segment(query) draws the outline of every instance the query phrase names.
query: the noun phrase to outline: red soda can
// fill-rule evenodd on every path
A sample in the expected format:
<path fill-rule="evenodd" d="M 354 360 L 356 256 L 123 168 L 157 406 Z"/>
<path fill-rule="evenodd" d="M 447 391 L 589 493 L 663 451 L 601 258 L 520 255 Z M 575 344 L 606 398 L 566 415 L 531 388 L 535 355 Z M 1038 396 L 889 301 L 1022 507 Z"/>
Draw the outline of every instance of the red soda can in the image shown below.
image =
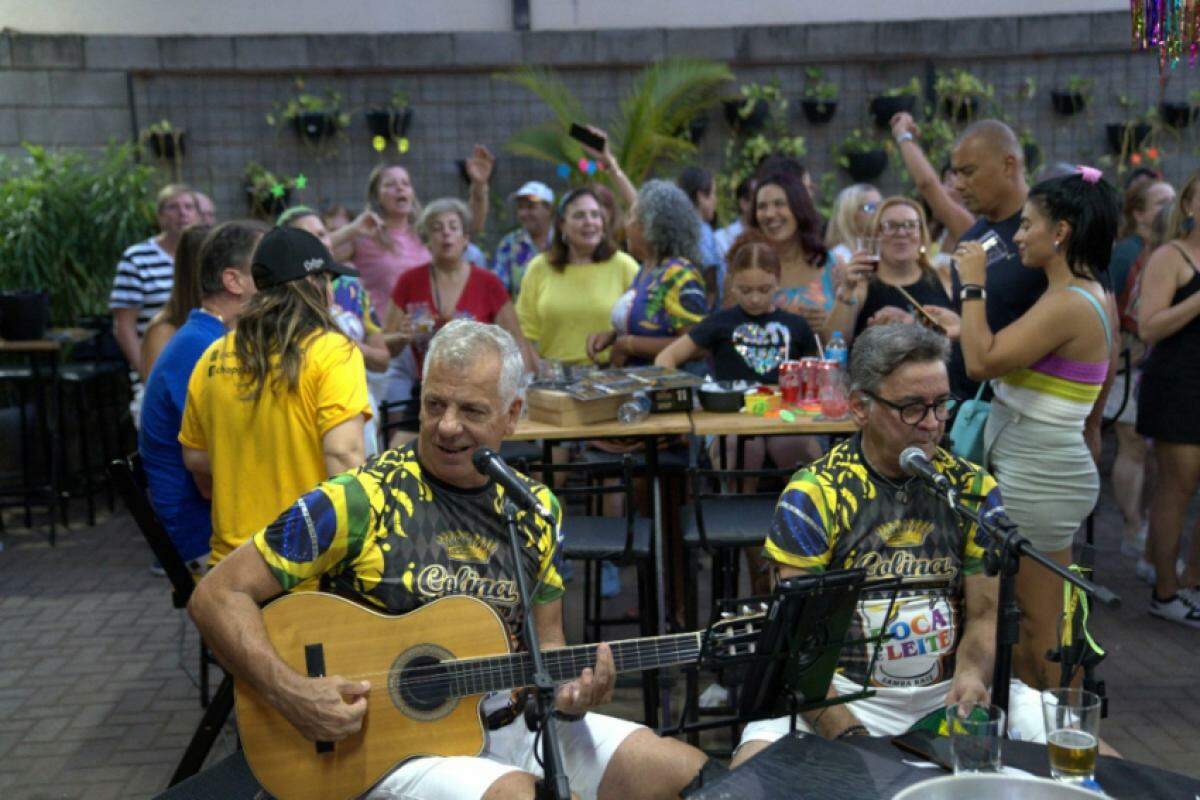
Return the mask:
<path fill-rule="evenodd" d="M 800 359 L 803 386 L 802 395 L 802 403 L 816 403 L 819 398 L 819 369 L 820 359 L 811 356 Z"/>
<path fill-rule="evenodd" d="M 800 361 L 783 361 L 779 368 L 779 385 L 784 405 L 795 407 L 800 404 L 804 385 L 803 366 Z"/>

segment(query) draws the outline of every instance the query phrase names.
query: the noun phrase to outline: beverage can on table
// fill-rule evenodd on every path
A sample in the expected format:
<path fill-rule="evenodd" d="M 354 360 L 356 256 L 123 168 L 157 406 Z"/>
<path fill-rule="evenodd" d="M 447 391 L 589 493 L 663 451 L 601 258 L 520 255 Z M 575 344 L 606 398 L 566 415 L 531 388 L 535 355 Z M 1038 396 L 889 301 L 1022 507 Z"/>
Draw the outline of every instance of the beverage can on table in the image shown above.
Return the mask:
<path fill-rule="evenodd" d="M 779 368 L 779 384 L 783 404 L 789 406 L 798 406 L 802 400 L 804 384 L 803 364 L 799 361 L 784 361 Z"/>
<path fill-rule="evenodd" d="M 803 403 L 816 403 L 819 398 L 819 371 L 820 359 L 811 356 L 800 359 L 801 371 L 803 385 L 802 392 Z"/>

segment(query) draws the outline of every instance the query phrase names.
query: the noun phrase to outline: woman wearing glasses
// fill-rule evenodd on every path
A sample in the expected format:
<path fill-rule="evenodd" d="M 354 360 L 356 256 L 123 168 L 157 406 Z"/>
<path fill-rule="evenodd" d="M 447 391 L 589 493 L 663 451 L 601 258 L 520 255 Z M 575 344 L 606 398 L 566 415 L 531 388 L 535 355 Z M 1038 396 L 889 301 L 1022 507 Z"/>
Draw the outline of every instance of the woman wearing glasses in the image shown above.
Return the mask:
<path fill-rule="evenodd" d="M 874 185 L 859 183 L 844 188 L 838 195 L 835 201 L 833 213 L 829 221 L 824 238 L 825 244 L 833 258 L 839 263 L 848 263 L 857 247 L 856 240 L 868 236 L 878 209 L 883 199 L 881 193 Z"/>
<path fill-rule="evenodd" d="M 1008 514 L 1035 547 L 1064 566 L 1070 564 L 1073 535 L 1095 504 L 1099 490 L 1098 469 L 1084 441 L 1084 422 L 1097 402 L 1111 365 L 1115 309 L 1103 285 L 1117 227 L 1119 204 L 1116 192 L 1092 167 L 1080 167 L 1077 172 L 1040 182 L 1029 193 L 1014 240 L 1023 266 L 1044 271 L 1049 286 L 1034 305 L 1011 324 L 993 333 L 985 315 L 986 252 L 977 241 L 960 244 L 954 256 L 962 280 L 961 345 L 968 374 L 975 380 L 990 379 L 995 395 L 985 430 L 985 460 L 997 479 Z M 1062 609 L 1062 583 L 1035 566 L 1018 572 L 1015 592 L 1022 611 L 1020 643 L 1014 652 L 1014 667 L 1020 679 L 1040 690 L 1057 684 L 1058 670 L 1044 655 L 1056 645 L 1057 626 Z"/>
<path fill-rule="evenodd" d="M 878 238 L 878 263 L 867 252 L 856 252 L 844 267 L 844 278 L 837 291 L 836 302 L 830 314 L 824 333 L 827 338 L 838 330 L 848 343 L 870 325 L 886 322 L 921 320 L 927 319 L 916 306 L 941 318 L 947 314 L 953 316 L 948 277 L 937 273 L 929 261 L 930 239 L 925 216 L 919 204 L 907 197 L 893 197 L 882 202 L 872 224 L 868 228 L 870 235 Z M 929 308 L 946 309 L 930 312 Z M 898 317 L 897 310 L 907 316 Z"/>

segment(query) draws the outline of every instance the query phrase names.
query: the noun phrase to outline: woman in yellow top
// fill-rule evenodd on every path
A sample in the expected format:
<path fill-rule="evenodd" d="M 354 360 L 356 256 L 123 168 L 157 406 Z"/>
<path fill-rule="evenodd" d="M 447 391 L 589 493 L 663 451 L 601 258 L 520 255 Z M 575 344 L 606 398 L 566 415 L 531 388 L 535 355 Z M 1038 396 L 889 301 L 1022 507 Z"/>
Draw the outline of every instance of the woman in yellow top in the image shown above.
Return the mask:
<path fill-rule="evenodd" d="M 179 440 L 183 447 L 184 464 L 194 475 L 202 493 L 212 498 L 213 530 L 211 564 L 216 563 L 324 479 L 361 465 L 364 460 L 363 424 L 370 414 L 362 352 L 339 329 L 330 312 L 331 276 L 355 272 L 335 263 L 328 251 L 312 234 L 297 228 L 275 228 L 263 237 L 252 258 L 252 274 L 257 290 L 231 332 L 211 345 L 198 362 L 191 376 Z"/>
<path fill-rule="evenodd" d="M 522 281 L 517 304 L 517 315 L 523 333 L 534 345 L 541 357 L 569 364 L 588 363 L 587 339 L 589 334 L 611 329 L 611 308 L 633 283 L 639 266 L 628 254 L 618 250 L 608 233 L 599 201 L 592 189 L 583 187 L 566 194 L 557 209 L 552 243 L 548 251 L 537 256 L 531 262 Z M 607 361 L 607 353 L 599 357 Z"/>

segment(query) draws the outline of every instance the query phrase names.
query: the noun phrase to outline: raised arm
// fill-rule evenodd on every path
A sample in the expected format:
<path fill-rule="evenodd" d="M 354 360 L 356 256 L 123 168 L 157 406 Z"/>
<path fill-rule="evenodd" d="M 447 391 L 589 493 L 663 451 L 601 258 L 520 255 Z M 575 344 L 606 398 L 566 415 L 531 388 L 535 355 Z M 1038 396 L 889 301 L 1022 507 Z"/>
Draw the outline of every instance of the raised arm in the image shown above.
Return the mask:
<path fill-rule="evenodd" d="M 617 195 L 626 210 L 631 209 L 636 200 L 637 194 L 636 188 L 623 171 L 619 162 L 611 150 L 611 145 L 606 132 L 593 126 L 585 126 L 593 133 L 605 138 L 605 146 L 602 152 L 584 145 L 583 150 L 593 159 L 601 162 L 612 178 Z"/>
<path fill-rule="evenodd" d="M 489 185 L 495 162 L 495 158 L 488 148 L 480 144 L 475 144 L 471 155 L 466 161 L 466 170 L 470 183 L 469 188 L 468 203 L 471 214 L 471 226 L 469 234 L 472 238 L 481 233 L 485 227 L 489 209 Z"/>
<path fill-rule="evenodd" d="M 935 168 L 929 162 L 918 142 L 919 129 L 909 113 L 899 112 L 891 118 L 891 130 L 904 165 L 912 179 L 917 190 L 930 207 L 935 218 L 945 225 L 951 236 L 956 240 L 974 224 L 975 218 L 968 210 L 952 199 L 945 189 Z"/>

